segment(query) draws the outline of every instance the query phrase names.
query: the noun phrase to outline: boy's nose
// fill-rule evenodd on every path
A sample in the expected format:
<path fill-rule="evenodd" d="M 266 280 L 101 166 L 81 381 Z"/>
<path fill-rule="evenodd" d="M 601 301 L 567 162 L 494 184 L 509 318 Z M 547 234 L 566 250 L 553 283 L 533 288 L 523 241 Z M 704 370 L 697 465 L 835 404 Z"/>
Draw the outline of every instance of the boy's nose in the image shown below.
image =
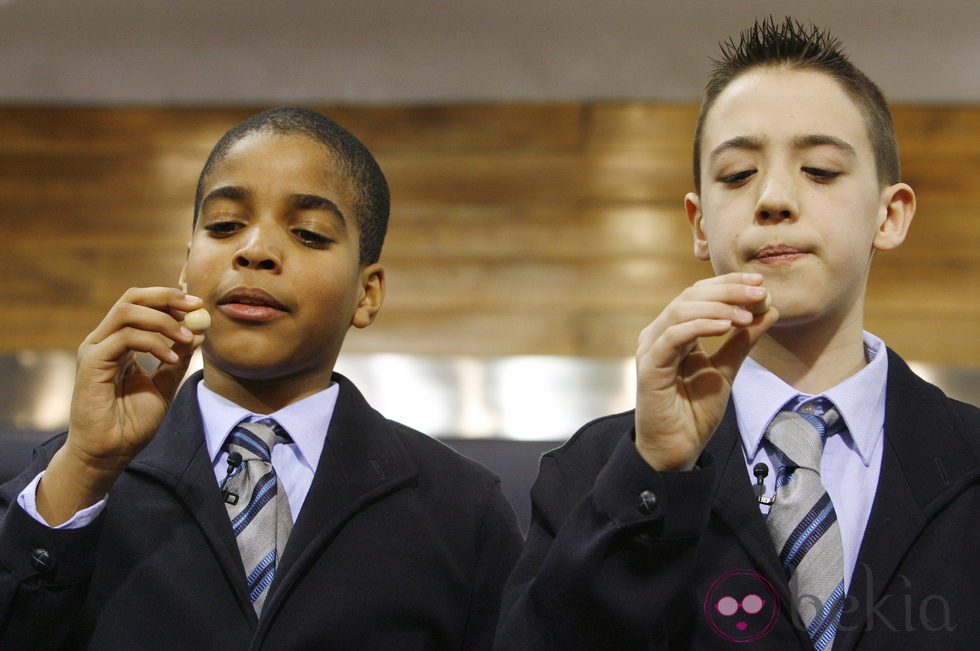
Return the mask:
<path fill-rule="evenodd" d="M 276 271 L 280 271 L 282 260 L 278 248 L 272 240 L 264 235 L 260 229 L 256 228 L 239 249 L 235 253 L 234 263 L 236 267 Z"/>
<path fill-rule="evenodd" d="M 245 255 L 239 255 L 236 260 L 236 264 L 241 267 L 254 267 L 260 269 L 272 270 L 278 267 L 276 261 L 270 258 L 256 258 Z"/>
<path fill-rule="evenodd" d="M 757 218 L 764 221 L 783 220 L 798 216 L 798 208 L 794 186 L 790 179 L 774 177 L 767 178 L 758 199 L 756 209 Z"/>
<path fill-rule="evenodd" d="M 776 218 L 787 219 L 792 216 L 792 212 L 788 209 L 772 210 L 763 209 L 759 211 L 759 217 L 765 220 L 770 220 Z"/>

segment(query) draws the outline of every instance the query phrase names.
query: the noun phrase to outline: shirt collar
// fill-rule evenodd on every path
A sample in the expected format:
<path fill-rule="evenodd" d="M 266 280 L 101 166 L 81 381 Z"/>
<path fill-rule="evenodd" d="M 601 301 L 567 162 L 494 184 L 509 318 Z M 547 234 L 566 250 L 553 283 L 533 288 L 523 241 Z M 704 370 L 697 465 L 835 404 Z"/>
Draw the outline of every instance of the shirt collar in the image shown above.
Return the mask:
<path fill-rule="evenodd" d="M 865 331 L 863 337 L 866 365 L 856 373 L 822 394 L 834 403 L 847 425 L 850 441 L 865 465 L 869 464 L 883 429 L 887 370 L 887 357 L 882 340 Z M 748 357 L 743 363 L 733 384 L 732 393 L 738 425 L 747 462 L 753 461 L 761 445 L 767 426 L 784 404 L 800 392 L 789 385 L 752 359 Z"/>
<path fill-rule="evenodd" d="M 203 381 L 198 384 L 197 392 L 209 457 L 213 465 L 222 451 L 222 445 L 234 427 L 246 417 L 250 416 L 274 418 L 289 434 L 301 462 L 315 471 L 320 457 L 339 393 L 339 385 L 335 383 L 326 389 L 287 406 L 271 414 L 255 414 L 208 389 Z"/>

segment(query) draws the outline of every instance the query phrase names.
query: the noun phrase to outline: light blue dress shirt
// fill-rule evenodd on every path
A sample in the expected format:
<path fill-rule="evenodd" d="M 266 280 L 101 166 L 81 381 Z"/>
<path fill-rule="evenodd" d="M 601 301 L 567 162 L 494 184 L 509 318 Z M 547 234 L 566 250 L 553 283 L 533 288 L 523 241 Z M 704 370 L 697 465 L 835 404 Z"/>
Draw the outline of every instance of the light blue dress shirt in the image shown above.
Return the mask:
<path fill-rule="evenodd" d="M 273 445 L 272 460 L 280 485 L 285 486 L 294 524 L 311 485 L 324 444 L 339 392 L 339 385 L 334 384 L 325 390 L 307 397 L 271 414 L 254 414 L 211 391 L 202 382 L 198 384 L 198 399 L 202 415 L 207 449 L 218 483 L 227 475 L 227 452 L 221 448 L 235 426 L 246 417 L 272 418 L 289 433 L 293 443 Z"/>
<path fill-rule="evenodd" d="M 227 453 L 220 448 L 231 431 L 243 418 L 251 415 L 274 418 L 291 436 L 293 443 L 274 445 L 271 464 L 276 470 L 278 479 L 286 490 L 292 517 L 295 522 L 311 485 L 324 444 L 339 392 L 339 385 L 334 384 L 326 389 L 287 406 L 271 414 L 254 414 L 208 389 L 203 381 L 198 384 L 197 391 L 205 435 L 205 442 L 217 482 L 225 478 L 227 470 Z M 43 475 L 42 470 L 18 496 L 18 504 L 38 522 L 50 526 L 38 513 L 36 505 L 36 488 Z M 54 528 L 61 529 L 79 528 L 92 522 L 104 508 L 105 499 L 77 513 L 68 521 Z"/>
<path fill-rule="evenodd" d="M 878 485 L 884 440 L 883 430 L 887 373 L 887 359 L 884 342 L 866 331 L 863 336 L 866 365 L 855 374 L 822 394 L 836 405 L 846 424 L 848 432 L 827 439 L 821 461 L 821 479 L 833 502 L 839 524 L 843 549 L 845 590 L 849 586 Z M 752 483 L 757 483 L 752 470 L 757 463 L 765 463 L 770 470 L 764 481 L 767 496 L 773 496 L 778 463 L 771 444 L 763 437 L 770 421 L 789 400 L 801 393 L 749 357 L 741 367 L 733 384 L 732 393 L 747 471 Z M 769 507 L 759 505 L 765 515 Z"/>

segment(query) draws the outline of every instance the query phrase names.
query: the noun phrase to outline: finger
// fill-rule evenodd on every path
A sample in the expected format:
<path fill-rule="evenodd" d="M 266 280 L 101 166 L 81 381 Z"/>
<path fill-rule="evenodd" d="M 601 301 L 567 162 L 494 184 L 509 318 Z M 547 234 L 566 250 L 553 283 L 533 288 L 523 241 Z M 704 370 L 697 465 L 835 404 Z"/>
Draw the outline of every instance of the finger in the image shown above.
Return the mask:
<path fill-rule="evenodd" d="M 111 335 L 101 342 L 87 346 L 79 352 L 79 366 L 92 366 L 116 369 L 130 352 L 141 352 L 150 354 L 162 363 L 176 363 L 180 360 L 178 354 L 171 350 L 169 342 L 158 334 L 153 332 L 135 328 L 125 327 Z"/>
<path fill-rule="evenodd" d="M 694 283 L 694 287 L 723 284 L 761 285 L 765 279 L 761 274 L 748 272 L 731 272 L 724 274 L 710 277 L 702 279 Z"/>
<path fill-rule="evenodd" d="M 727 283 L 696 284 L 686 289 L 674 302 L 678 303 L 691 302 L 719 302 L 734 305 L 747 305 L 756 303 L 764 299 L 768 291 L 762 286 L 742 283 L 726 282 Z"/>
<path fill-rule="evenodd" d="M 153 313 L 159 313 L 168 316 L 175 321 L 182 319 L 185 313 L 203 306 L 203 302 L 200 298 L 186 294 L 176 288 L 162 287 L 151 287 L 147 288 L 131 288 L 111 307 L 106 316 L 88 338 L 94 343 L 101 340 L 124 325 L 139 325 L 140 320 Z"/>
<path fill-rule="evenodd" d="M 659 348 L 665 351 L 671 350 L 678 351 L 701 338 L 722 335 L 730 331 L 733 325 L 731 321 L 726 319 L 709 319 L 697 319 L 677 324 L 667 329 L 655 344 L 654 349 Z"/>
<path fill-rule="evenodd" d="M 205 307 L 204 302 L 201 298 L 188 294 L 183 294 L 177 298 L 171 300 L 167 307 L 163 310 L 178 322 L 182 322 L 187 314 Z"/>
<path fill-rule="evenodd" d="M 673 325 L 668 328 L 646 347 L 641 347 L 637 354 L 639 364 L 655 368 L 668 369 L 674 370 L 700 338 L 723 335 L 732 329 L 732 321 L 724 319 L 697 319 Z"/>
<path fill-rule="evenodd" d="M 118 302 L 123 303 L 129 303 L 162 309 L 174 309 L 186 312 L 203 306 L 203 300 L 174 287 L 141 287 L 139 288 L 131 288 L 125 292 Z"/>
<path fill-rule="evenodd" d="M 175 342 L 189 343 L 193 338 L 193 333 L 176 318 L 170 314 L 154 307 L 128 303 L 121 303 L 114 306 L 106 317 L 89 336 L 86 341 L 91 344 L 96 344 L 124 328 L 128 328 L 161 334 Z"/>
<path fill-rule="evenodd" d="M 682 352 L 689 349 L 695 340 L 685 340 L 675 346 L 677 336 L 685 337 L 693 332 L 707 333 L 700 336 L 714 336 L 725 333 L 733 326 L 749 326 L 755 317 L 745 306 L 751 306 L 765 300 L 767 293 L 761 285 L 763 278 L 760 274 L 736 272 L 700 280 L 686 289 L 666 307 L 651 324 L 640 333 L 637 356 L 647 355 L 668 330 L 678 325 L 698 321 L 702 323 L 676 331 L 667 342 L 667 346 Z"/>
<path fill-rule="evenodd" d="M 728 325 L 747 326 L 752 323 L 754 315 L 742 306 L 748 302 L 746 290 L 752 289 L 743 285 L 716 285 L 709 291 L 699 291 L 686 292 L 669 304 L 647 328 L 642 331 L 639 341 L 639 353 L 649 347 L 670 328 L 683 323 L 708 320 L 717 321 L 727 321 Z"/>
<path fill-rule="evenodd" d="M 729 382 L 733 381 L 742 363 L 755 344 L 769 328 L 778 321 L 779 315 L 775 308 L 770 308 L 767 312 L 756 317 L 753 323 L 749 326 L 737 328 L 711 358 L 717 370 L 725 376 Z"/>
<path fill-rule="evenodd" d="M 749 326 L 755 317 L 749 310 L 740 305 L 735 305 L 714 301 L 688 301 L 671 306 L 671 319 L 676 323 L 680 323 L 700 319 L 723 320 L 731 321 L 734 325 Z"/>

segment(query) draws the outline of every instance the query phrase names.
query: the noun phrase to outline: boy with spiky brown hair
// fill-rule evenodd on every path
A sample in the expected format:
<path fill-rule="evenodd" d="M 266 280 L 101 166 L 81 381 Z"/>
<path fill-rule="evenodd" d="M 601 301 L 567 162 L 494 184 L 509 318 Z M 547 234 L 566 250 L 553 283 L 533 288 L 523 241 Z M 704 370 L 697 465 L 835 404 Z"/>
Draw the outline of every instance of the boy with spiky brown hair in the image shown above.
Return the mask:
<path fill-rule="evenodd" d="M 508 584 L 497 646 L 508 649 L 728 649 L 741 642 L 764 649 L 970 648 L 980 637 L 980 568 L 973 558 L 980 542 L 980 411 L 950 399 L 912 373 L 901 358 L 863 328 L 863 307 L 870 265 L 875 254 L 901 245 L 916 209 L 913 189 L 901 182 L 892 120 L 880 90 L 845 57 L 837 40 L 817 28 L 768 19 L 727 43 L 707 86 L 694 141 L 695 188 L 684 200 L 697 258 L 710 262 L 716 275 L 684 290 L 639 336 L 636 410 L 590 422 L 560 449 L 544 456 L 532 495 L 534 516 L 523 555 Z M 706 352 L 700 338 L 727 337 L 713 355 Z"/>

